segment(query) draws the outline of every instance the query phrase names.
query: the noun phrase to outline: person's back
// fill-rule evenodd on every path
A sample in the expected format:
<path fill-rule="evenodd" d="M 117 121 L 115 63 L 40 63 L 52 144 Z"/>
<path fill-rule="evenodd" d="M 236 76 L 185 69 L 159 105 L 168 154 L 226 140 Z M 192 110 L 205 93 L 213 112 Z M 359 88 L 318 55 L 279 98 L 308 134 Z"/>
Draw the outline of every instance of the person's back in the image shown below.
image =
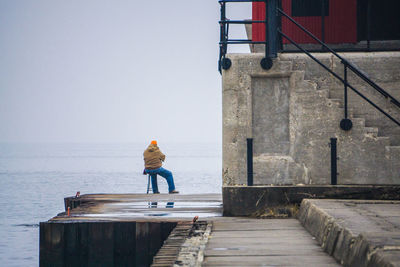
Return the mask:
<path fill-rule="evenodd" d="M 156 169 L 162 167 L 162 161 L 166 160 L 165 159 L 165 155 L 162 153 L 157 145 L 158 144 L 150 144 L 143 154 L 145 163 L 145 168 L 148 169 Z"/>
<path fill-rule="evenodd" d="M 157 194 L 159 193 L 158 189 L 157 180 L 157 174 L 163 177 L 167 180 L 168 185 L 170 194 L 179 193 L 179 192 L 175 190 L 175 187 L 172 173 L 169 170 L 162 168 L 162 163 L 165 159 L 165 155 L 161 152 L 155 140 L 153 140 L 146 150 L 145 150 L 143 154 L 145 166 L 144 173 L 150 174 L 152 183 L 153 193 Z"/>

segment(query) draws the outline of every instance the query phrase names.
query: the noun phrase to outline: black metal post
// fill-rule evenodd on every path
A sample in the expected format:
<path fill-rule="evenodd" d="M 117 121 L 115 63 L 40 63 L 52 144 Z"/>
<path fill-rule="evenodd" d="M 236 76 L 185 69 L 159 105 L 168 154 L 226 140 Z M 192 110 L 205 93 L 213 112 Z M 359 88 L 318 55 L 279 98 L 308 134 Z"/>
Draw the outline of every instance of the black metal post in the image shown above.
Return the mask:
<path fill-rule="evenodd" d="M 331 138 L 330 149 L 331 147 L 331 185 L 337 185 L 337 138 Z"/>
<path fill-rule="evenodd" d="M 368 52 L 370 50 L 370 46 L 371 34 L 370 35 L 371 27 L 371 0 L 368 0 L 367 5 L 367 48 Z"/>
<path fill-rule="evenodd" d="M 249 186 L 253 186 L 253 139 L 251 138 L 247 138 L 247 176 L 247 185 Z"/>
<path fill-rule="evenodd" d="M 269 5 L 268 0 L 265 0 L 265 33 L 265 58 L 269 57 L 268 56 L 269 36 L 269 31 L 268 33 L 269 27 L 269 19 L 271 19 L 267 16 L 269 16 L 268 11 Z"/>
<path fill-rule="evenodd" d="M 223 7 L 224 9 L 225 4 L 224 2 L 220 2 L 221 7 L 220 8 L 220 37 L 219 54 L 220 56 L 218 64 L 219 65 L 218 68 L 221 73 L 222 65 L 222 59 L 224 56 L 223 48 L 224 44 L 222 43 L 224 40 L 224 27 L 225 27 L 223 22 L 224 20 Z"/>
<path fill-rule="evenodd" d="M 278 32 L 277 34 L 278 22 L 277 17 L 278 0 L 269 0 L 268 3 L 268 8 L 267 12 L 268 16 L 267 18 L 269 28 L 268 31 L 269 36 L 268 37 L 269 44 L 268 47 L 268 57 L 272 58 L 276 58 L 277 56 L 277 40 Z"/>
<path fill-rule="evenodd" d="M 341 129 L 345 131 L 349 131 L 352 127 L 352 122 L 348 117 L 348 87 L 347 68 L 348 66 L 346 62 L 342 62 L 344 65 L 344 116 L 345 118 L 341 120 L 340 125 Z"/>
<path fill-rule="evenodd" d="M 228 27 L 228 24 L 224 23 L 226 22 L 226 3 L 224 2 L 220 2 L 221 6 L 220 29 L 220 42 L 221 40 L 220 49 L 220 56 L 219 69 L 221 73 L 221 68 L 225 70 L 229 69 L 231 65 L 231 61 L 230 59 L 225 57 L 225 56 L 227 52 L 227 36 L 226 27 Z"/>
<path fill-rule="evenodd" d="M 344 67 L 344 82 L 345 80 L 344 87 L 344 99 L 345 115 L 345 119 L 349 118 L 348 117 L 348 104 L 347 83 L 348 82 L 347 77 L 347 65 L 345 62 Z"/>
<path fill-rule="evenodd" d="M 223 2 L 221 4 L 221 21 L 224 22 L 226 21 L 226 4 L 227 3 Z M 223 42 L 227 41 L 226 40 L 226 34 L 225 30 L 226 26 L 224 23 L 221 23 L 221 38 Z M 226 46 L 227 46 L 224 42 L 224 44 L 222 44 L 223 54 L 224 58 L 227 51 L 226 50 Z"/>
<path fill-rule="evenodd" d="M 283 51 L 283 40 L 282 35 L 278 34 L 277 40 L 278 44 L 277 44 L 279 51 Z M 281 30 L 282 30 L 282 16 L 280 12 L 279 11 L 277 15 L 278 25 L 278 29 Z M 282 9 L 282 0 L 279 0 L 278 3 L 278 10 L 281 9 Z"/>
<path fill-rule="evenodd" d="M 320 0 L 322 1 L 321 8 L 321 38 L 322 42 L 326 43 L 325 42 L 325 0 Z M 324 46 L 322 46 L 322 50 L 325 51 Z"/>
<path fill-rule="evenodd" d="M 262 68 L 267 69 L 267 70 L 271 68 L 273 64 L 272 59 L 277 57 L 277 52 L 278 46 L 277 41 L 278 31 L 277 33 L 278 23 L 277 16 L 278 0 L 265 0 L 265 15 L 266 19 L 265 32 L 266 37 L 265 40 L 265 57 L 262 59 L 261 64 Z"/>

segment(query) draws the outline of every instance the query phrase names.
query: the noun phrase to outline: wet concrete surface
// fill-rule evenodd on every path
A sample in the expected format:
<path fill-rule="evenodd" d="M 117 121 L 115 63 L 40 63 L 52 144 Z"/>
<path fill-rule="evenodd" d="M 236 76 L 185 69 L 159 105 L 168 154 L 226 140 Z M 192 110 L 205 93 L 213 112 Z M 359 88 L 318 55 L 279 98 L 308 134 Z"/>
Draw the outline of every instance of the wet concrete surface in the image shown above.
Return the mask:
<path fill-rule="evenodd" d="M 190 220 L 197 215 L 202 219 L 222 216 L 222 198 L 221 194 L 194 194 L 190 195 L 178 194 L 90 194 L 83 195 L 78 198 L 67 198 L 70 203 L 74 202 L 79 203 L 77 207 L 70 209 L 70 215 L 64 212 L 51 219 L 51 221 L 83 221 L 88 220 L 105 221 L 150 220 L 175 221 Z"/>
<path fill-rule="evenodd" d="M 75 237 L 76 228 L 86 233 L 85 227 L 94 227 L 96 231 L 89 231 L 88 238 L 100 234 L 106 233 L 105 228 L 115 236 L 119 236 L 119 224 L 128 223 L 126 227 L 135 228 L 135 240 L 142 238 L 141 233 L 163 233 L 162 225 L 182 223 L 190 223 L 195 216 L 204 221 L 212 222 L 212 230 L 203 254 L 205 259 L 202 266 L 340 266 L 339 262 L 346 266 L 393 266 L 400 265 L 400 234 L 400 201 L 364 200 L 339 200 L 327 199 L 303 200 L 298 216 L 300 221 L 293 219 L 259 219 L 239 217 L 222 217 L 222 198 L 220 194 L 182 195 L 156 194 L 94 194 L 78 197 L 66 198 L 66 207 L 71 204 L 70 214 L 63 212 L 42 225 L 57 234 L 46 235 L 51 237 L 64 235 L 66 240 L 71 236 Z M 43 231 L 43 241 L 45 236 L 47 231 Z"/>
<path fill-rule="evenodd" d="M 202 266 L 322 266 L 341 266 L 335 260 L 323 251 L 316 241 L 302 226 L 298 220 L 294 219 L 259 219 L 245 218 L 225 217 L 214 221 L 212 231 L 204 253 L 204 261 Z"/>
<path fill-rule="evenodd" d="M 400 201 L 362 200 L 304 199 L 299 212 L 299 219 L 307 230 L 312 234 L 321 245 L 324 250 L 346 266 L 400 266 Z"/>
<path fill-rule="evenodd" d="M 179 253 L 168 257 L 178 257 L 190 261 L 202 262 L 203 266 L 335 266 L 340 266 L 334 259 L 324 252 L 317 242 L 301 225 L 297 219 L 259 219 L 235 217 L 222 217 L 222 196 L 218 194 L 184 195 L 154 194 L 98 194 L 94 195 L 84 195 L 77 198 L 66 198 L 66 207 L 73 207 L 68 214 L 64 212 L 43 224 L 43 243 L 43 251 L 50 252 L 41 257 L 45 263 L 61 261 L 60 253 L 54 253 L 47 248 L 46 237 L 62 236 L 60 248 L 67 248 L 82 241 L 67 241 L 72 238 L 83 236 L 90 244 L 101 243 L 109 237 L 115 238 L 108 243 L 118 244 L 122 242 L 115 239 L 120 237 L 120 225 L 134 229 L 131 235 L 137 244 L 143 244 L 154 238 L 149 235 L 157 235 L 167 233 L 163 229 L 170 224 L 192 223 L 192 219 L 197 215 L 201 221 L 212 224 L 211 234 L 207 238 L 208 242 L 199 242 L 205 239 L 196 237 L 192 243 L 180 246 L 184 248 L 191 247 L 183 257 L 180 253 L 182 249 L 178 249 Z M 157 247 L 163 238 L 158 238 L 157 244 L 148 246 L 147 252 L 138 251 L 126 254 L 135 259 L 136 263 L 149 262 L 154 252 L 151 248 Z M 119 259 L 115 249 L 110 247 L 108 259 Z M 196 255 L 204 255 L 204 257 L 187 257 L 193 254 L 193 249 L 197 250 Z M 124 242 L 134 242 L 128 238 Z M 137 255 L 147 255 L 143 259 Z M 92 261 L 99 260 L 95 257 Z M 139 250 L 142 246 L 136 246 Z"/>

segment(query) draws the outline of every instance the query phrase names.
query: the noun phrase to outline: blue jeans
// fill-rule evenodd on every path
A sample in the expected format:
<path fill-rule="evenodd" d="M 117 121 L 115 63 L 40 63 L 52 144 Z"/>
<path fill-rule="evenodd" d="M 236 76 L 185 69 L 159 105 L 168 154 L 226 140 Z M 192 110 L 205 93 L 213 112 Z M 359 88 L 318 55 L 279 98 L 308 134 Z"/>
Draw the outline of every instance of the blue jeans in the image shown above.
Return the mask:
<path fill-rule="evenodd" d="M 168 184 L 169 189 L 169 193 L 170 192 L 176 189 L 175 188 L 172 172 L 171 172 L 168 170 L 161 167 L 160 168 L 151 170 L 152 169 L 145 169 L 145 172 L 151 175 L 152 188 L 154 193 L 158 193 L 157 176 L 157 174 L 165 178 Z"/>

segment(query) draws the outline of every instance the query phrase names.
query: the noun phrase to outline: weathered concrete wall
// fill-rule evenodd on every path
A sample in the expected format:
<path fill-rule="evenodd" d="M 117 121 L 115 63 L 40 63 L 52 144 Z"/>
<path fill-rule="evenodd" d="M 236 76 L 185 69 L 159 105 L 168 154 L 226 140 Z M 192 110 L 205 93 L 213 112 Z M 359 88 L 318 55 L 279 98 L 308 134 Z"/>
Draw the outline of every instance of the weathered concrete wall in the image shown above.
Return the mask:
<path fill-rule="evenodd" d="M 254 138 L 254 184 L 330 184 L 330 149 L 328 144 L 331 137 L 338 137 L 338 170 L 340 174 L 338 179 L 340 184 L 400 184 L 399 158 L 400 154 L 400 128 L 365 104 L 354 95 L 350 95 L 350 117 L 353 122 L 353 130 L 345 132 L 339 128 L 340 121 L 344 116 L 343 101 L 337 98 L 337 91 L 343 88 L 331 75 L 304 55 L 296 54 L 285 54 L 276 59 L 271 70 L 263 70 L 259 63 L 263 54 L 229 54 L 233 67 L 223 72 L 223 185 L 234 185 L 245 184 L 247 179 L 246 158 L 246 138 Z M 370 77 L 375 80 L 394 95 L 400 97 L 400 75 L 395 66 L 400 67 L 400 53 L 374 53 L 364 57 L 360 53 L 343 55 L 362 68 L 368 66 L 367 70 Z M 385 99 L 377 94 L 350 75 L 350 82 L 358 87 L 382 107 L 396 117 L 400 113 Z M 324 53 L 315 55 L 333 69 L 342 74 L 340 63 Z M 383 128 L 383 133 L 391 136 L 383 136 L 378 133 Z M 371 65 L 380 66 L 374 70 Z"/>
<path fill-rule="evenodd" d="M 371 199 L 378 200 L 400 200 L 400 185 L 338 185 L 334 186 L 328 185 L 306 185 L 303 186 L 223 186 L 223 212 L 224 216 L 233 216 L 270 217 L 290 217 L 296 215 L 299 206 L 303 199 L 307 198 L 324 199 L 350 199 L 367 200 Z"/>
<path fill-rule="evenodd" d="M 339 53 L 344 57 L 349 60 L 352 64 L 358 67 L 370 78 L 390 94 L 400 101 L 400 52 L 377 52 L 373 53 Z M 302 54 L 280 54 L 280 60 L 288 60 L 293 62 L 293 70 L 301 70 L 305 71 L 305 79 L 314 81 L 317 85 L 317 89 L 329 89 L 329 98 L 340 100 L 341 106 L 343 106 L 343 95 L 344 89 L 341 83 L 306 55 Z M 365 123 L 367 127 L 376 127 L 379 129 L 378 136 L 385 136 L 390 138 L 391 145 L 396 146 L 400 145 L 400 127 L 394 127 L 395 124 L 355 93 L 349 89 L 349 107 L 352 111 L 354 117 L 365 119 Z M 400 121 L 400 109 L 390 102 L 366 83 L 356 76 L 349 70 L 348 75 L 349 83 L 396 119 Z M 332 55 L 321 53 L 317 57 L 343 78 L 343 66 L 337 58 Z"/>

